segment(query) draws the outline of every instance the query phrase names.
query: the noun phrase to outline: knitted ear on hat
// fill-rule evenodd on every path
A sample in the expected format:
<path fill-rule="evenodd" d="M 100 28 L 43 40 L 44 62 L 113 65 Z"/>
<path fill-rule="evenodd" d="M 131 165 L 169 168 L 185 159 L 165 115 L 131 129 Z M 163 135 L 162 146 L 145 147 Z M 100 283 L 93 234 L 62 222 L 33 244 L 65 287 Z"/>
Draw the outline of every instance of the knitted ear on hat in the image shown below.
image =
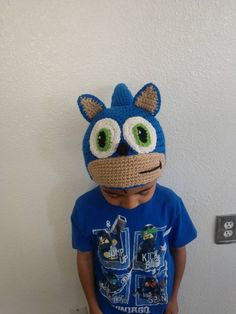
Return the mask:
<path fill-rule="evenodd" d="M 161 98 L 160 93 L 157 87 L 152 83 L 148 83 L 138 92 L 134 98 L 134 105 L 143 109 L 149 112 L 154 116 L 159 112 L 161 104 Z"/>
<path fill-rule="evenodd" d="M 95 116 L 106 108 L 102 101 L 100 100 L 96 97 L 92 95 L 86 94 L 84 94 L 80 96 L 77 101 L 79 108 L 82 114 L 87 121 L 91 122 Z"/>

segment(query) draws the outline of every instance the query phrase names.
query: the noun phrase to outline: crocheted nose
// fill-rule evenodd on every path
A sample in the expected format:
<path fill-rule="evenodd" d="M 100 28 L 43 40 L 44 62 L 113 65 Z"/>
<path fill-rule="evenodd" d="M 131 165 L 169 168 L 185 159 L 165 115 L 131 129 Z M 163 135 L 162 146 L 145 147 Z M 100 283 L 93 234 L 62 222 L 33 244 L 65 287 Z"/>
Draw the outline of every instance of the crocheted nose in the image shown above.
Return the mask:
<path fill-rule="evenodd" d="M 129 151 L 129 147 L 127 143 L 119 143 L 118 148 L 117 146 L 117 150 L 116 152 L 121 156 L 127 156 Z"/>

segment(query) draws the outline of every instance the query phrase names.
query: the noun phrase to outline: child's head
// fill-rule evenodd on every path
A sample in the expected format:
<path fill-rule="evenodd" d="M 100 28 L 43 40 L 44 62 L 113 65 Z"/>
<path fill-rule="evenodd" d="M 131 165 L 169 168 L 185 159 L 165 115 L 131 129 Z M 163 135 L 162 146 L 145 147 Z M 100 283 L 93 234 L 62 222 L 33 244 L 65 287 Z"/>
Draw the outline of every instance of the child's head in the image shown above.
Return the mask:
<path fill-rule="evenodd" d="M 106 108 L 104 104 L 96 97 L 88 94 L 81 95 L 78 99 L 78 104 L 82 114 L 90 123 L 83 140 L 83 150 L 85 161 L 90 177 L 101 186 L 110 189 L 121 189 L 120 193 L 125 193 L 124 189 L 129 193 L 134 193 L 145 186 L 150 186 L 161 174 L 165 161 L 165 141 L 163 132 L 161 126 L 154 116 L 159 112 L 161 101 L 159 90 L 153 83 L 147 84 L 133 97 L 127 87 L 123 84 L 117 85 L 112 96 L 112 103 L 110 108 Z"/>
<path fill-rule="evenodd" d="M 111 188 L 104 186 L 100 186 L 102 193 L 104 197 L 108 203 L 115 206 L 119 206 L 128 209 L 132 209 L 144 203 L 145 203 L 151 199 L 155 191 L 156 184 L 156 180 L 153 181 L 148 183 L 144 185 L 127 189 L 117 189 Z"/>

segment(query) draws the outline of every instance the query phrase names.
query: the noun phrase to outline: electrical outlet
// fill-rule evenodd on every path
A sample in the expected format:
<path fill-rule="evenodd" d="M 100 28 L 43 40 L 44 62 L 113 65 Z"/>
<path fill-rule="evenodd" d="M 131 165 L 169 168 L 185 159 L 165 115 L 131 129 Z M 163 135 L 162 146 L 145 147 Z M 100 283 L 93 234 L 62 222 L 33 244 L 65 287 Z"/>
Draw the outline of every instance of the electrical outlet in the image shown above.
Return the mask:
<path fill-rule="evenodd" d="M 232 215 L 218 216 L 216 218 L 216 224 L 215 241 L 217 244 L 221 244 L 228 243 L 236 242 L 236 214 Z"/>
<path fill-rule="evenodd" d="M 86 306 L 82 306 L 74 309 L 70 309 L 69 313 L 72 314 L 86 314 L 88 313 L 87 308 Z"/>

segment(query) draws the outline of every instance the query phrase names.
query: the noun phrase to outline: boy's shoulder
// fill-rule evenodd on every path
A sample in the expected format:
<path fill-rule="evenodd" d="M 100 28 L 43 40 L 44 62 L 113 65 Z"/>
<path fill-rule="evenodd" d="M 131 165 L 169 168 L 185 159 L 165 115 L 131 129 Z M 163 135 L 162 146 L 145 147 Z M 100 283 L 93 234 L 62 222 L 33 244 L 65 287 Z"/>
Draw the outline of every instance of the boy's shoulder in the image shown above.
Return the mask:
<path fill-rule="evenodd" d="M 86 217 L 92 217 L 95 213 L 96 209 L 99 204 L 99 191 L 100 189 L 98 185 L 90 190 L 81 195 L 76 199 L 72 212 L 72 216 L 76 219 L 80 219 L 81 221 Z M 89 216 L 88 214 L 89 211 Z"/>
<path fill-rule="evenodd" d="M 168 187 L 161 185 L 158 182 L 157 187 L 157 197 L 161 198 L 163 201 L 172 203 L 179 202 L 181 199 L 179 195 L 171 189 Z"/>
<path fill-rule="evenodd" d="M 158 184 L 157 189 L 156 200 L 160 205 L 168 214 L 173 216 L 176 217 L 180 214 L 187 210 L 182 199 L 178 194 L 171 189 L 162 185 Z"/>
<path fill-rule="evenodd" d="M 76 205 L 81 205 L 79 206 L 91 204 L 97 201 L 97 196 L 99 195 L 100 189 L 98 185 L 90 190 L 79 196 L 78 197 L 76 201 Z"/>

